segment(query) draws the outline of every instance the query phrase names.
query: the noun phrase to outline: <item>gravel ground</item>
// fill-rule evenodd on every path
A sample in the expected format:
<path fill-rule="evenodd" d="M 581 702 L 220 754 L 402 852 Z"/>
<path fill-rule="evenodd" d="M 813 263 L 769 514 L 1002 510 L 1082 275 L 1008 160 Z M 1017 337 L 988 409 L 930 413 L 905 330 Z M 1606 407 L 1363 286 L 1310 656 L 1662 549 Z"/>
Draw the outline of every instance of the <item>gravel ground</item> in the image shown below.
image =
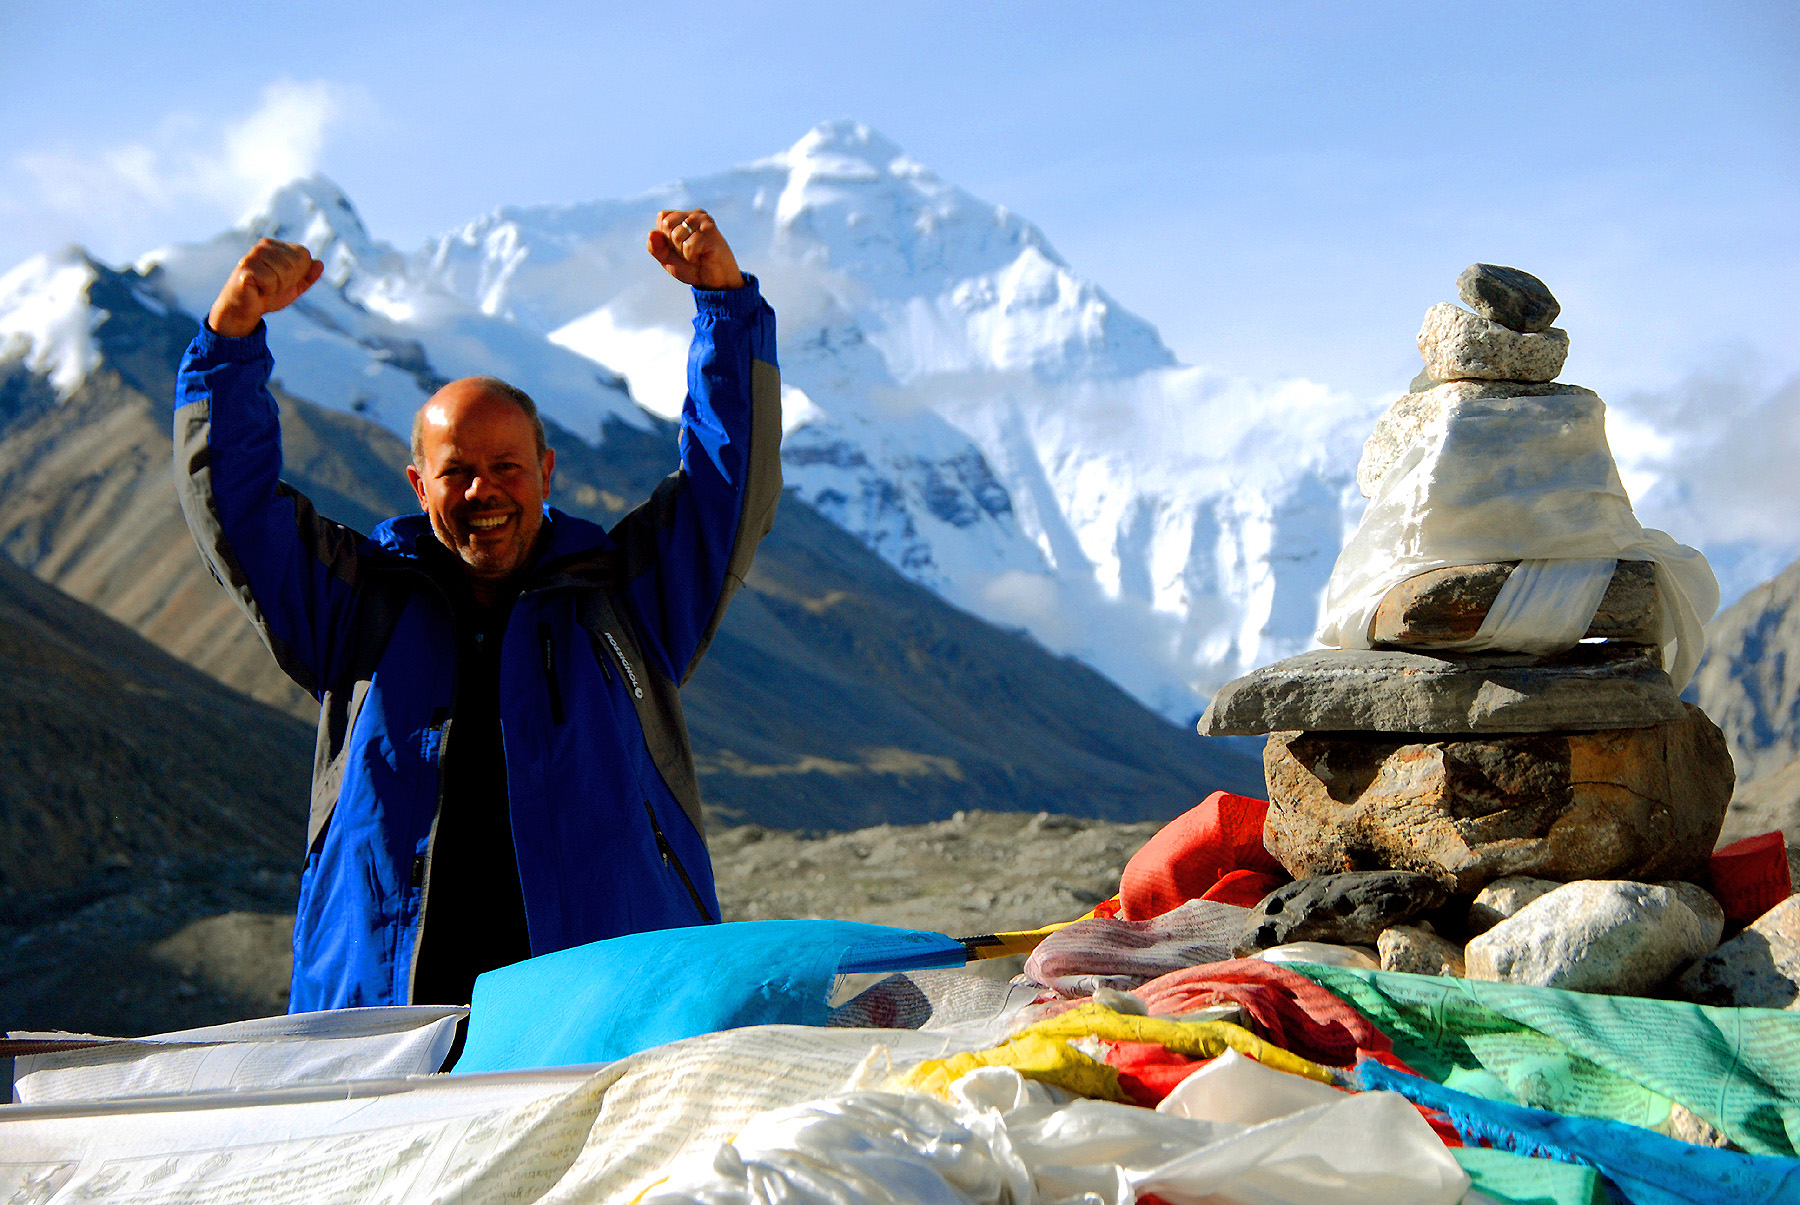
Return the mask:
<path fill-rule="evenodd" d="M 803 917 L 825 917 L 930 929 L 960 936 L 1033 927 L 1075 918 L 1116 892 L 1125 861 L 1161 827 L 1157 822 L 1122 824 L 1056 815 L 967 812 L 937 823 L 903 827 L 883 825 L 835 835 L 783 832 L 748 826 L 718 831 L 711 838 L 720 902 L 727 920 Z"/>
<path fill-rule="evenodd" d="M 57 1029 L 127 1035 L 161 1032 L 281 1012 L 285 1006 L 296 877 L 292 868 L 248 859 L 172 859 L 102 876 L 80 890 L 15 900 L 0 910 L 0 1029 Z M 950 820 L 917 826 L 879 826 L 846 833 L 812 834 L 749 827 L 715 828 L 710 839 L 725 919 L 837 918 L 936 930 L 959 936 L 1026 928 L 1074 918 L 1115 892 L 1126 860 L 1160 827 L 1154 822 L 1123 824 L 1046 814 L 968 812 Z M 1000 959 L 977 964 L 982 973 L 1010 977 L 1022 960 Z"/>

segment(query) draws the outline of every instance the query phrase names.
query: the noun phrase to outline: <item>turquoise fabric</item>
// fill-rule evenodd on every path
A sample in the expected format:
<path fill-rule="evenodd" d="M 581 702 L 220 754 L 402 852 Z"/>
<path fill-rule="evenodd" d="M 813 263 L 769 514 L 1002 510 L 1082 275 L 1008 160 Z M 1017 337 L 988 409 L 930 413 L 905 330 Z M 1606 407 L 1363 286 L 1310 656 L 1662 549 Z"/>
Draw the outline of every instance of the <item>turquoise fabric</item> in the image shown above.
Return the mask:
<path fill-rule="evenodd" d="M 465 1049 L 455 1068 L 457 1072 L 493 1071 L 607 1062 L 671 1041 L 732 1028 L 765 1024 L 824 1025 L 834 978 L 840 974 L 963 966 L 967 956 L 962 944 L 942 934 L 836 920 L 781 920 L 741 922 L 636 933 L 554 953 L 483 974 L 475 982 Z"/>
<path fill-rule="evenodd" d="M 1368 1060 L 1358 1064 L 1356 1075 L 1364 1090 L 1396 1091 L 1411 1101 L 1445 1113 L 1466 1143 L 1487 1143 L 1523 1155 L 1596 1167 L 1613 1193 L 1630 1205 L 1789 1205 L 1800 1200 L 1800 1160 L 1748 1154 L 1686 1143 L 1637 1127 L 1609 1121 L 1571 1117 L 1468 1095 Z"/>

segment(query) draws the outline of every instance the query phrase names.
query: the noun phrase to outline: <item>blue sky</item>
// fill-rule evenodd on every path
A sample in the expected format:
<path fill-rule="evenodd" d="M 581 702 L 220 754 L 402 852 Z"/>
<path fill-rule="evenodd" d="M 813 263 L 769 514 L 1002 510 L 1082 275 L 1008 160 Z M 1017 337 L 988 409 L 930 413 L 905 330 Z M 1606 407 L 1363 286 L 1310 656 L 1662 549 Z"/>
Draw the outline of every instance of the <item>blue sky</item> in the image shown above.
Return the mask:
<path fill-rule="evenodd" d="M 1452 297 L 1455 273 L 1475 259 L 1514 264 L 1541 275 L 1561 297 L 1574 348 L 1564 377 L 1615 395 L 1730 375 L 1765 393 L 1800 370 L 1800 6 L 1773 3 L 1456 5 L 972 3 L 652 5 L 568 4 L 31 4 L 0 0 L 0 268 L 68 240 L 118 262 L 162 242 L 214 233 L 285 172 L 320 169 L 346 188 L 375 234 L 404 248 L 497 205 L 618 197 L 780 150 L 821 119 L 850 116 L 875 126 L 951 181 L 1035 220 L 1076 268 L 1156 324 L 1181 358 L 1262 379 L 1300 375 L 1360 394 L 1398 391 L 1419 365 L 1411 339 L 1428 304 Z"/>

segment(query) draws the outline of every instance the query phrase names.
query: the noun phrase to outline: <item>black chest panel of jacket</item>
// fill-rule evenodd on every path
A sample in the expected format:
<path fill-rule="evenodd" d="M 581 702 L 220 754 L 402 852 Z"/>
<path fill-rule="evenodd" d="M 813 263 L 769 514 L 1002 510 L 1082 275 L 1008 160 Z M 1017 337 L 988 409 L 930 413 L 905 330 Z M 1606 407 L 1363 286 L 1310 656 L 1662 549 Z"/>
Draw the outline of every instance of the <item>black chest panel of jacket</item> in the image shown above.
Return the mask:
<path fill-rule="evenodd" d="M 440 767 L 442 792 L 430 859 L 424 923 L 411 998 L 414 1004 L 468 1004 L 476 975 L 531 956 L 520 878 L 510 820 L 499 702 L 500 646 L 518 591 L 508 589 L 489 606 L 478 605 L 460 572 L 433 573 L 450 597 L 456 617 L 458 680 Z"/>

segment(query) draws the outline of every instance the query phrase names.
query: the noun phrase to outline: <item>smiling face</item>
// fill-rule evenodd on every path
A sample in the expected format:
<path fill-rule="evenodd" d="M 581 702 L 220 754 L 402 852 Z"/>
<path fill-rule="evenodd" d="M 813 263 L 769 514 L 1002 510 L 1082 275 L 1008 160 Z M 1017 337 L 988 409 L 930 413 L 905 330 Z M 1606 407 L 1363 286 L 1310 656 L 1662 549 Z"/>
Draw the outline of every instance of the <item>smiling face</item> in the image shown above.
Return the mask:
<path fill-rule="evenodd" d="M 420 412 L 413 465 L 408 466 L 407 475 L 439 541 L 458 555 L 483 601 L 499 583 L 525 566 L 543 522 L 543 504 L 549 493 L 555 452 L 538 450 L 536 427 L 519 404 L 477 379 L 466 379 L 448 384 L 430 399 Z"/>

